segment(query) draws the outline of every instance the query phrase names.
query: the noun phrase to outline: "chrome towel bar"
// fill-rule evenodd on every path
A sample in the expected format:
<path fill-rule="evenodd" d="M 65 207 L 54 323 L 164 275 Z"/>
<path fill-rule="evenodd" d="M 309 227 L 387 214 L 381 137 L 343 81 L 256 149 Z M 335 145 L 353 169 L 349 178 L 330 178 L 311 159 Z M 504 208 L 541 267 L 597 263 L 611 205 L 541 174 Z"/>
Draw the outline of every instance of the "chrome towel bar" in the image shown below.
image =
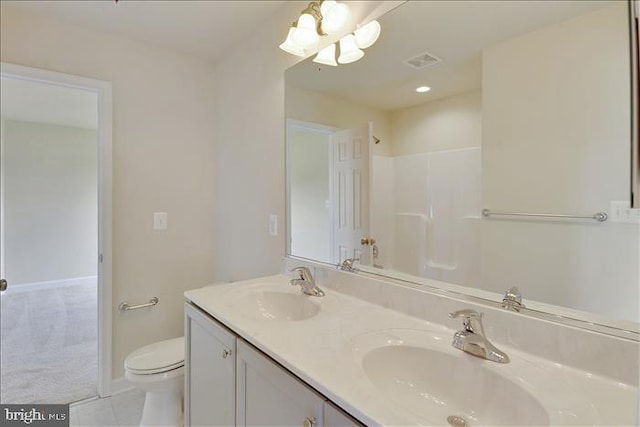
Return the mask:
<path fill-rule="evenodd" d="M 156 297 L 154 297 L 150 299 L 148 303 L 146 303 L 138 305 L 129 305 L 129 304 L 125 302 L 121 302 L 118 306 L 119 311 L 124 312 L 143 308 L 150 307 L 157 305 L 159 303 L 159 299 Z"/>
<path fill-rule="evenodd" d="M 590 219 L 595 220 L 599 222 L 603 222 L 608 219 L 608 215 L 604 212 L 599 212 L 595 214 L 583 216 L 583 215 L 556 214 L 538 213 L 528 213 L 510 212 L 512 213 L 491 211 L 488 209 L 483 209 L 482 214 L 484 217 L 497 216 L 520 216 L 537 217 L 560 218 Z"/>

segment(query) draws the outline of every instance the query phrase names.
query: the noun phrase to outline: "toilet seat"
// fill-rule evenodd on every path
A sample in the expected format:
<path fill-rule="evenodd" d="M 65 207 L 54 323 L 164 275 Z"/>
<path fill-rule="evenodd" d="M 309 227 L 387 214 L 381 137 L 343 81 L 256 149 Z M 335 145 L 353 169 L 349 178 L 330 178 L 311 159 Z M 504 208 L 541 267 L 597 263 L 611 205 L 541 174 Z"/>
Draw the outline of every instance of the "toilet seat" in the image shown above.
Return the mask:
<path fill-rule="evenodd" d="M 140 375 L 149 375 L 168 372 L 180 368 L 184 366 L 184 337 L 177 338 L 158 342 L 145 346 L 131 353 L 125 360 L 125 370 L 131 374 Z"/>

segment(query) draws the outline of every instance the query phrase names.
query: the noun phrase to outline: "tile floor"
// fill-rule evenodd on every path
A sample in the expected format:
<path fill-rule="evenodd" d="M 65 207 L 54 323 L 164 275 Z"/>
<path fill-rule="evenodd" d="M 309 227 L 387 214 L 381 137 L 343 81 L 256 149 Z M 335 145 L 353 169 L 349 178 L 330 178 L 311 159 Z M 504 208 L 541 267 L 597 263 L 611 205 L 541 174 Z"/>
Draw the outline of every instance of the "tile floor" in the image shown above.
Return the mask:
<path fill-rule="evenodd" d="M 71 405 L 70 410 L 70 427 L 91 426 L 116 426 L 120 427 L 129 426 L 138 426 L 141 418 L 145 394 L 139 390 L 136 389 L 117 394 L 107 398 L 94 400 Z"/>

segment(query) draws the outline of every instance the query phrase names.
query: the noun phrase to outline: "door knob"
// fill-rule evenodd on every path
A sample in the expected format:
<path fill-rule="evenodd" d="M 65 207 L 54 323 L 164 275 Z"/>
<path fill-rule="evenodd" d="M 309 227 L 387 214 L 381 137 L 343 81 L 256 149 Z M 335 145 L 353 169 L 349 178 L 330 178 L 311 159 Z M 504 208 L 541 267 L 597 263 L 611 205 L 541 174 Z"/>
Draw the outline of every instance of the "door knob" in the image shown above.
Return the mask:
<path fill-rule="evenodd" d="M 4 279 L 0 279 L 0 291 L 5 291 L 7 288 L 8 284 L 6 280 Z"/>
<path fill-rule="evenodd" d="M 360 240 L 361 244 L 362 245 L 366 246 L 368 245 L 372 245 L 376 242 L 374 238 L 363 238 Z"/>

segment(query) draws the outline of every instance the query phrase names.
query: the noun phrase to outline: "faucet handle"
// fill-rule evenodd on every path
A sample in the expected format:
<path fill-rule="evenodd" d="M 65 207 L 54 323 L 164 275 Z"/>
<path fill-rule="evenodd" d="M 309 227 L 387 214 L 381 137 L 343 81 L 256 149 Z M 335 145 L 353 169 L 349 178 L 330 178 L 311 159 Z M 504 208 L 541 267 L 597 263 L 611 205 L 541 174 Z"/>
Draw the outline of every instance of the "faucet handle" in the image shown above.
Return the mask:
<path fill-rule="evenodd" d="M 338 263 L 336 267 L 344 271 L 356 271 L 358 270 L 356 266 L 355 267 L 355 263 L 360 261 L 362 259 L 358 258 L 348 258 L 339 263 Z"/>
<path fill-rule="evenodd" d="M 299 279 L 307 281 L 312 281 L 312 274 L 309 268 L 308 267 L 300 266 L 301 267 L 296 267 L 290 270 L 290 272 L 294 272 L 299 274 Z"/>
<path fill-rule="evenodd" d="M 470 332 L 477 333 L 484 335 L 484 333 L 481 321 L 483 314 L 471 309 L 465 309 L 456 311 L 449 314 L 450 318 L 463 318 L 463 324 L 466 330 Z"/>
<path fill-rule="evenodd" d="M 462 309 L 464 310 L 459 310 L 451 313 L 448 315 L 452 318 L 457 318 L 464 317 L 465 319 L 470 318 L 478 318 L 482 317 L 482 314 L 477 312 L 477 311 L 469 309 Z"/>
<path fill-rule="evenodd" d="M 519 312 L 521 308 L 527 308 L 522 302 L 522 296 L 519 290 L 516 286 L 514 286 L 506 291 L 502 301 L 502 307 L 507 309 L 513 311 Z"/>

